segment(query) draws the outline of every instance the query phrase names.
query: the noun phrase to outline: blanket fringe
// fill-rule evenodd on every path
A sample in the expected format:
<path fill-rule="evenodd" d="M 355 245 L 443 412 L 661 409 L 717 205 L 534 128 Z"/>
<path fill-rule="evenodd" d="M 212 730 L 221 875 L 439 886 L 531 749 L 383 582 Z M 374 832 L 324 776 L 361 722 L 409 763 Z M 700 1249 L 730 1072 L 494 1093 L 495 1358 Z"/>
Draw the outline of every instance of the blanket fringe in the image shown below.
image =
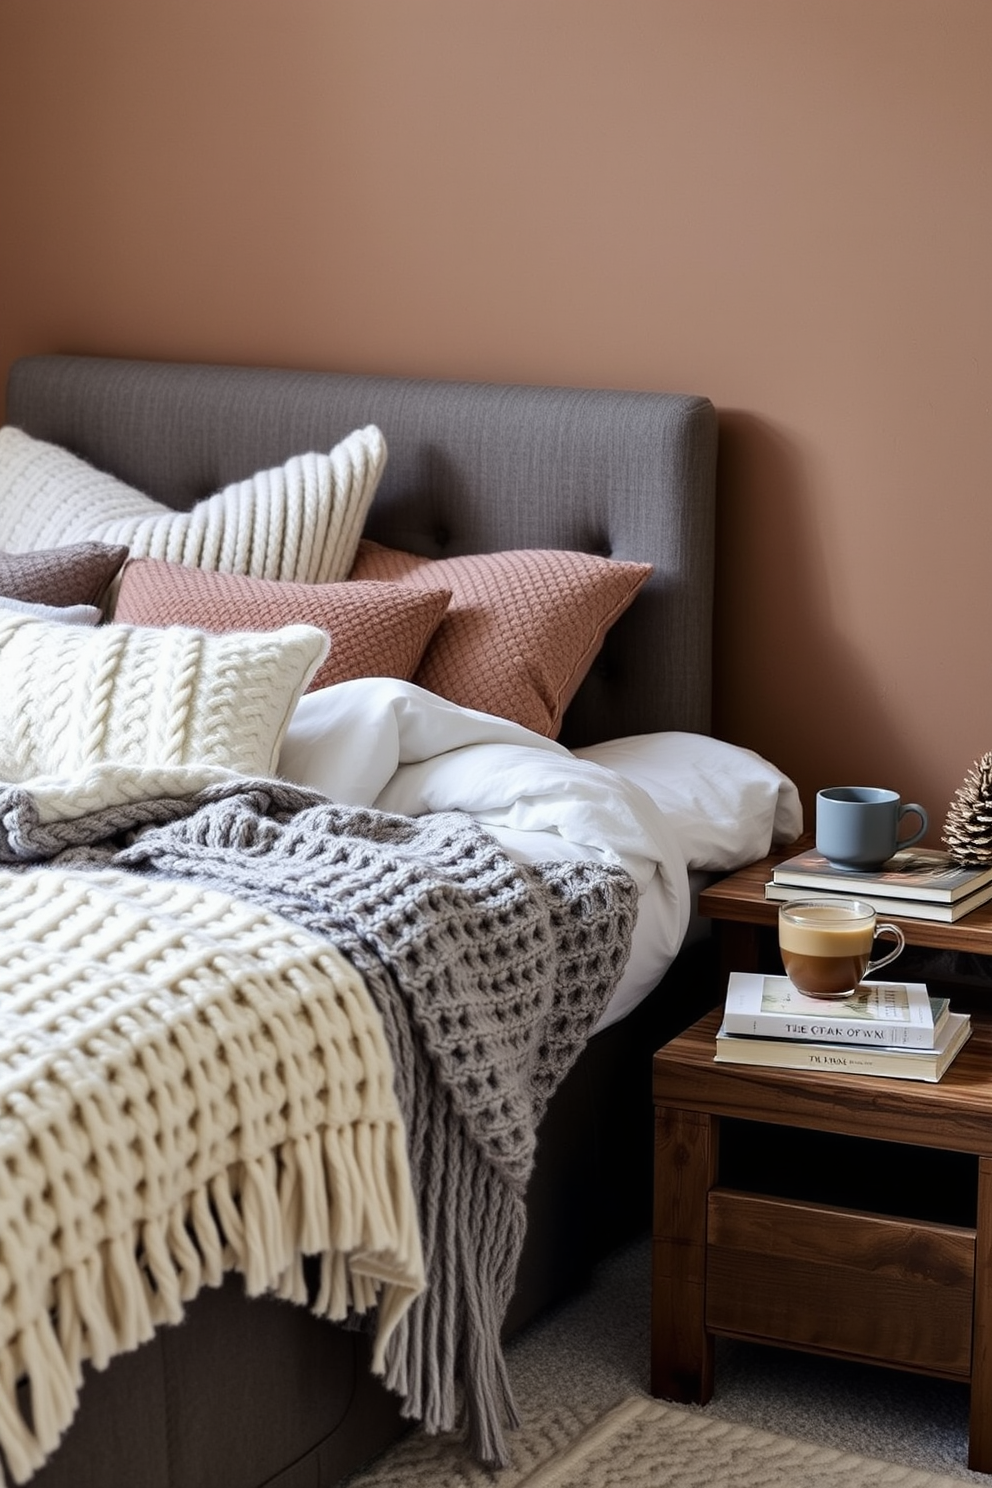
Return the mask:
<path fill-rule="evenodd" d="M 444 1151 L 431 1170 L 443 1180 L 443 1190 L 422 1192 L 422 1229 L 425 1254 L 436 1248 L 460 1261 L 431 1278 L 431 1286 L 405 1311 L 386 1346 L 386 1385 L 404 1398 L 403 1415 L 417 1420 L 430 1435 L 453 1431 L 465 1422 L 470 1449 L 478 1462 L 504 1468 L 510 1461 L 504 1431 L 520 1425 L 500 1340 L 502 1323 L 512 1295 L 526 1224 L 523 1195 L 508 1188 L 493 1168 L 479 1169 L 469 1136 L 460 1122 L 445 1125 Z M 480 1214 L 487 1219 L 483 1230 L 478 1223 Z"/>
<path fill-rule="evenodd" d="M 248 1295 L 268 1293 L 304 1300 L 302 1255 L 319 1255 L 325 1283 L 314 1309 L 333 1320 L 378 1306 L 375 1351 L 381 1368 L 390 1339 L 422 1285 L 423 1265 L 409 1185 L 397 1181 L 407 1164 L 402 1129 L 371 1119 L 289 1140 L 275 1151 L 233 1166 L 156 1220 L 148 1220 L 129 1237 L 117 1236 L 61 1273 L 51 1295 L 52 1309 L 19 1331 L 0 1355 L 0 1445 L 13 1482 L 25 1483 L 55 1449 L 77 1410 L 84 1360 L 102 1371 L 114 1356 L 132 1350 L 152 1337 L 157 1325 L 181 1321 L 185 1304 L 204 1286 L 217 1286 L 232 1268 L 243 1274 Z M 361 1182 L 373 1171 L 375 1185 Z M 21 1408 L 26 1385 L 30 1404 Z"/>

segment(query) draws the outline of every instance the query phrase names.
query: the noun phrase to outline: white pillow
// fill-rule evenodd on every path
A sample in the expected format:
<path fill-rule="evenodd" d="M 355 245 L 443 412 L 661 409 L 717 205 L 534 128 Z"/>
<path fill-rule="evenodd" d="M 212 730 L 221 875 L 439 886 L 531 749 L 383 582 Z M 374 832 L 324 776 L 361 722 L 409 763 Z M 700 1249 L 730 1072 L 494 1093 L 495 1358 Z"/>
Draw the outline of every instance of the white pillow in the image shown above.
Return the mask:
<path fill-rule="evenodd" d="M 353 432 L 328 454 L 311 452 L 292 457 L 285 464 L 229 486 L 196 504 L 190 512 L 176 512 L 56 445 L 40 441 L 11 426 L 0 427 L 0 550 L 30 552 L 85 540 L 127 545 L 132 556 L 154 557 L 196 567 L 265 578 L 320 583 L 344 580 L 351 570 L 363 524 L 386 462 L 386 445 L 380 430 L 373 425 Z"/>
<path fill-rule="evenodd" d="M 0 779 L 14 784 L 37 777 L 75 774 L 105 760 L 145 769 L 210 764 L 253 776 L 273 776 L 281 743 L 296 704 L 328 650 L 327 634 L 311 626 L 291 626 L 268 632 L 212 634 L 183 627 L 156 629 L 114 624 L 91 629 L 38 620 L 0 608 Z"/>
<path fill-rule="evenodd" d="M 58 623 L 94 626 L 100 623 L 103 617 L 102 611 L 98 606 L 83 604 L 64 606 L 57 606 L 20 600 L 7 596 L 0 596 L 0 606 L 37 619 L 43 619 Z"/>
<path fill-rule="evenodd" d="M 766 855 L 774 842 L 793 842 L 801 833 L 804 820 L 797 786 L 777 768 L 752 751 L 704 735 L 674 731 L 625 737 L 578 749 L 575 755 L 601 764 L 640 787 L 664 812 L 679 839 L 687 868 L 720 872 L 731 871 Z"/>

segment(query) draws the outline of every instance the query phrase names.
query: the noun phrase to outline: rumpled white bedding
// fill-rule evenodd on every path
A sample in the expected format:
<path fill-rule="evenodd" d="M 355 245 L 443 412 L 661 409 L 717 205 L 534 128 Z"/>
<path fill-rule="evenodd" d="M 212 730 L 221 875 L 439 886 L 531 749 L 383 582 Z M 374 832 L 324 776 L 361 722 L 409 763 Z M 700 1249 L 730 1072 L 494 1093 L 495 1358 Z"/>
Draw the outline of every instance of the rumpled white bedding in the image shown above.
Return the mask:
<path fill-rule="evenodd" d="M 766 854 L 774 841 L 792 841 L 803 829 L 797 788 L 782 772 L 751 751 L 700 735 L 674 732 L 637 736 L 573 751 L 501 718 L 461 708 L 411 683 L 375 678 L 349 681 L 305 695 L 297 706 L 280 754 L 278 773 L 287 780 L 312 787 L 340 803 L 369 805 L 410 816 L 437 810 L 462 810 L 490 829 L 510 856 L 525 862 L 589 858 L 621 863 L 636 881 L 642 898 L 630 961 L 597 1027 L 602 1028 L 628 1013 L 657 983 L 683 943 L 691 914 L 689 869 L 724 873 Z"/>

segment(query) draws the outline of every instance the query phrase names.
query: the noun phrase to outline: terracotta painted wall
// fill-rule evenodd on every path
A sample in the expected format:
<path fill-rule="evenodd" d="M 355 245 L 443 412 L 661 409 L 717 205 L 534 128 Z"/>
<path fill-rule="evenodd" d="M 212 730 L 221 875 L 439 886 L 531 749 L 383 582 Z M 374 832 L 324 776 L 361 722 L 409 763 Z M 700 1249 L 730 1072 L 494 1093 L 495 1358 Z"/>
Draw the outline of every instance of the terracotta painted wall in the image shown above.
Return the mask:
<path fill-rule="evenodd" d="M 15 354 L 56 349 L 463 377 L 702 391 L 722 415 L 716 729 L 774 758 L 797 778 L 808 801 L 819 783 L 885 783 L 926 803 L 938 821 L 967 766 L 992 743 L 989 398 L 992 381 L 992 7 L 987 0 L 168 0 L 0 0 L 0 378 Z"/>

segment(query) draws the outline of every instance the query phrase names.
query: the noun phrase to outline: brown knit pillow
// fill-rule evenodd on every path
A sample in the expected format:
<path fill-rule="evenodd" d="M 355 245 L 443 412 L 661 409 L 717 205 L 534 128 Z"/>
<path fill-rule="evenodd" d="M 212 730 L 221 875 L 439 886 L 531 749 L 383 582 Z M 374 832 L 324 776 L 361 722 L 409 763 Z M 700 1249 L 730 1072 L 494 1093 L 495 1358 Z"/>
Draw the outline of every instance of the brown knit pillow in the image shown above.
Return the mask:
<path fill-rule="evenodd" d="M 27 602 L 61 607 L 83 604 L 92 605 L 99 604 L 109 584 L 127 557 L 128 549 L 124 546 L 87 541 L 58 548 L 24 553 L 0 552 L 0 595 Z"/>
<path fill-rule="evenodd" d="M 435 586 L 423 591 L 393 584 L 351 583 L 306 584 L 196 569 L 160 559 L 131 559 L 123 570 L 113 616 L 114 621 L 156 627 L 179 625 L 215 632 L 272 630 L 291 624 L 313 624 L 330 636 L 331 650 L 309 685 L 309 691 L 354 678 L 377 676 L 411 680 L 450 599 L 450 591 Z"/>
<path fill-rule="evenodd" d="M 451 590 L 452 599 L 412 681 L 457 704 L 506 718 L 554 739 L 559 732 L 564 711 L 590 667 L 610 626 L 628 607 L 652 571 L 650 564 L 615 561 L 576 551 L 516 550 L 432 560 L 361 540 L 351 580 L 387 580 L 421 588 L 440 586 Z"/>

